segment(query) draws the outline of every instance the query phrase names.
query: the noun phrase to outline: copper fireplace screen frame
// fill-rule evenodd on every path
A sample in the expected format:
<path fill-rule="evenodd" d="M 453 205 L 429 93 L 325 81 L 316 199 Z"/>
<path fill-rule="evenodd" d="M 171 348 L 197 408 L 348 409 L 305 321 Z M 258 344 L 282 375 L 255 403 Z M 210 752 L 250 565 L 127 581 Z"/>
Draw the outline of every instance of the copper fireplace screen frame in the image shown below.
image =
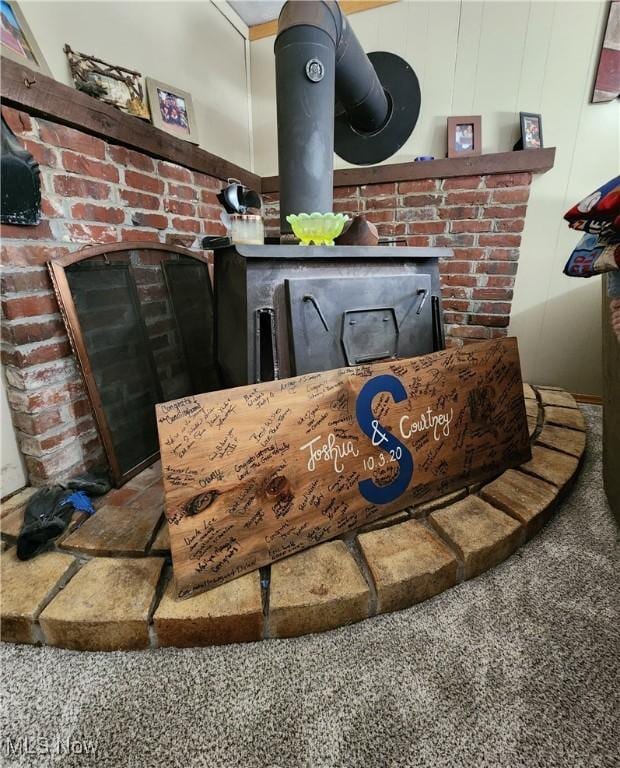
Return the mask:
<path fill-rule="evenodd" d="M 62 317 L 72 349 L 79 363 L 79 367 L 93 412 L 97 428 L 109 465 L 114 486 L 119 487 L 157 460 L 159 456 L 158 450 L 125 472 L 121 470 L 112 439 L 112 435 L 86 346 L 82 329 L 67 277 L 65 268 L 89 259 L 114 253 L 142 251 L 149 252 L 155 251 L 192 258 L 209 266 L 206 256 L 181 247 L 159 243 L 132 242 L 128 241 L 109 245 L 91 246 L 58 258 L 47 264 Z M 212 291 L 211 283 L 208 279 L 208 290 Z"/>

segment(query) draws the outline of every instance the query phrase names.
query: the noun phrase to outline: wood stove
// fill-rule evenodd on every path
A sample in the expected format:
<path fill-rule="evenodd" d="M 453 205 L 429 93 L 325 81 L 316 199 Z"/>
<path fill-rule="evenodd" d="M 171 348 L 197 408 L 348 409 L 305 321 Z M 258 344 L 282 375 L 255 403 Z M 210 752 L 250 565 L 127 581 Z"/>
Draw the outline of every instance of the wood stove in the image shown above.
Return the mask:
<path fill-rule="evenodd" d="M 358 246 L 301 247 L 288 244 L 242 245 L 217 250 L 215 257 L 215 281 L 217 356 L 224 386 L 234 386 L 431 352 L 444 348 L 438 265 L 438 258 L 452 255 L 450 249 Z M 281 189 L 280 212 L 282 240 L 291 240 L 291 228 L 286 214 L 333 209 L 333 152 L 358 165 L 385 160 L 401 147 L 415 126 L 420 109 L 420 85 L 410 65 L 395 54 L 378 51 L 368 58 L 336 1 L 328 0 L 301 3 L 288 1 L 281 11 L 275 45 L 278 128 L 278 158 Z"/>
<path fill-rule="evenodd" d="M 426 354 L 444 347 L 438 267 L 438 257 L 451 257 L 451 249 L 377 246 L 302 247 L 293 245 L 239 245 L 215 251 L 215 288 L 217 355 L 224 386 L 236 386 L 377 361 Z"/>

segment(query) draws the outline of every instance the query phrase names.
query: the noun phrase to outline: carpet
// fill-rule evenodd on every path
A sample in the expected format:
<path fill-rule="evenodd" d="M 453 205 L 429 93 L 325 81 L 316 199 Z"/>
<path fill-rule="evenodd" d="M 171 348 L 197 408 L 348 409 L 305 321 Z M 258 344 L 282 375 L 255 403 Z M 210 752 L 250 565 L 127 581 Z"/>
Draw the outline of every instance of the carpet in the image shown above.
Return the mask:
<path fill-rule="evenodd" d="M 7 766 L 202 766 L 222 768 L 374 768 L 380 766 L 531 768 L 618 766 L 619 638 L 618 532 L 604 496 L 602 483 L 600 407 L 583 408 L 588 422 L 588 446 L 580 477 L 548 526 L 509 560 L 489 572 L 410 609 L 320 635 L 227 647 L 100 654 L 3 645 L 0 729 L 0 760 Z"/>

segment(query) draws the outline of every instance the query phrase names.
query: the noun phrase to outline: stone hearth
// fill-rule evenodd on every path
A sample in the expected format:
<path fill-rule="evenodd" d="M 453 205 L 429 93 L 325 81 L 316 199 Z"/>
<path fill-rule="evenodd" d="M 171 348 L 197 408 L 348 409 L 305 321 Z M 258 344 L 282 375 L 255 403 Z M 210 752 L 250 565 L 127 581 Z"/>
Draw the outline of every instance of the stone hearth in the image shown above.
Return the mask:
<path fill-rule="evenodd" d="M 172 596 L 167 524 L 163 518 L 163 489 L 159 464 L 147 469 L 123 487 L 98 500 L 98 510 L 92 518 L 77 516 L 52 551 L 25 562 L 17 561 L 14 544 L 32 487 L 15 495 L 3 506 L 0 521 L 3 552 L 1 556 L 1 640 L 18 643 L 43 644 L 79 650 L 114 650 L 169 646 L 189 647 L 295 636 L 322 631 L 407 607 L 427 599 L 498 564 L 539 531 L 578 472 L 586 441 L 584 420 L 572 396 L 560 389 L 523 387 L 532 447 L 533 458 L 517 469 L 510 469 L 485 485 L 467 488 L 380 520 L 356 532 L 274 563 L 262 584 L 257 571 L 188 600 L 176 601 Z"/>

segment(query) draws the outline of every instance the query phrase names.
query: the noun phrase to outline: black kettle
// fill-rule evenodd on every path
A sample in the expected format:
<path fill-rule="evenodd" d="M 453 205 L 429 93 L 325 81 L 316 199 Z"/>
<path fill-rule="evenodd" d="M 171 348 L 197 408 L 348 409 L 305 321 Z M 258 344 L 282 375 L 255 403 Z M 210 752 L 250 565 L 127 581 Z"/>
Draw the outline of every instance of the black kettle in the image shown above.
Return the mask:
<path fill-rule="evenodd" d="M 218 193 L 217 198 L 228 214 L 238 213 L 245 214 L 249 208 L 257 209 L 261 209 L 262 205 L 262 197 L 256 192 L 243 185 L 238 181 L 233 179 L 229 179 L 228 184 L 222 191 Z"/>

